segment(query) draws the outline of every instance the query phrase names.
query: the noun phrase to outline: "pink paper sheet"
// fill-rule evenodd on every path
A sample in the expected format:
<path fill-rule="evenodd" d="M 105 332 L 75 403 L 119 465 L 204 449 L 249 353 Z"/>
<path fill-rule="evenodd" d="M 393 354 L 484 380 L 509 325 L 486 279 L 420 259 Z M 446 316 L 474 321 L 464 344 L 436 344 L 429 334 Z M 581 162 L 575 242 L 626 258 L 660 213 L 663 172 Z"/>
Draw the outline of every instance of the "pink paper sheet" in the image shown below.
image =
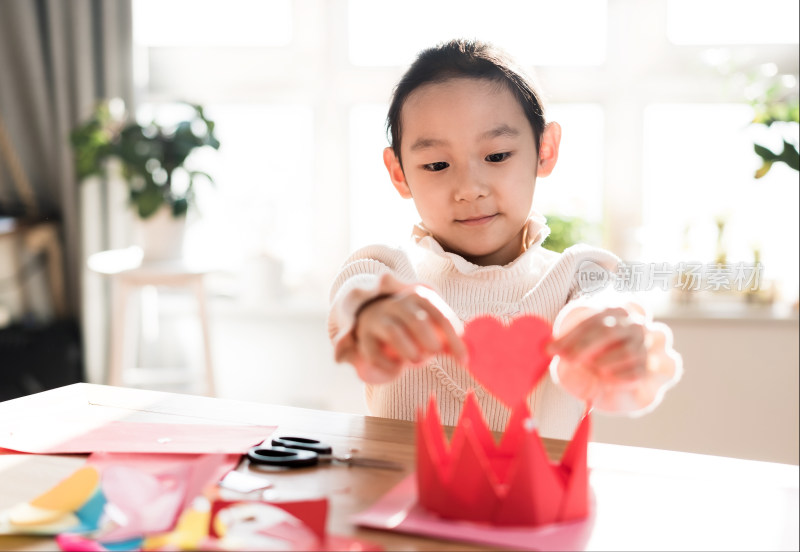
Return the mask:
<path fill-rule="evenodd" d="M 14 451 L 45 454 L 111 452 L 140 453 L 192 453 L 197 454 L 220 453 L 231 453 L 242 454 L 250 447 L 260 443 L 275 430 L 276 426 L 156 423 L 110 421 L 96 427 L 88 428 L 85 432 L 71 436 L 60 442 L 45 445 L 32 434 L 29 439 L 25 432 L 44 431 L 48 429 L 37 424 L 21 424 L 15 435 L 0 435 L 0 447 Z"/>
<path fill-rule="evenodd" d="M 411 474 L 371 507 L 350 519 L 354 524 L 366 527 L 505 548 L 556 550 L 580 550 L 585 548 L 591 534 L 595 517 L 594 500 L 590 498 L 590 513 L 588 518 L 582 521 L 553 524 L 537 528 L 519 527 L 500 527 L 468 522 L 445 520 L 417 505 L 416 474 Z"/>
<path fill-rule="evenodd" d="M 93 453 L 87 461 L 101 471 L 103 488 L 106 498 L 122 512 L 128 520 L 128 524 L 104 535 L 104 541 L 119 541 L 154 533 L 165 532 L 173 528 L 179 516 L 203 490 L 207 486 L 219 480 L 224 473 L 234 468 L 239 460 L 239 455 L 209 454 L 200 455 L 178 454 L 159 454 Z"/>

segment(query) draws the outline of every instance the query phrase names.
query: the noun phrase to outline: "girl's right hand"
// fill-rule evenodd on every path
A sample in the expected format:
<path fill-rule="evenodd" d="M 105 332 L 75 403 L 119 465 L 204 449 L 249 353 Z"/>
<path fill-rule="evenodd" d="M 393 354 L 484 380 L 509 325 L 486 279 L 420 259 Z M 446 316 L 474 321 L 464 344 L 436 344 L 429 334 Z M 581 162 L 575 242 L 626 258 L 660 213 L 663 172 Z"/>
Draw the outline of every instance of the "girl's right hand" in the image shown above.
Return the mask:
<path fill-rule="evenodd" d="M 457 316 L 438 294 L 425 286 L 416 285 L 394 294 L 380 297 L 369 302 L 359 311 L 356 320 L 355 335 L 360 361 L 355 366 L 359 376 L 365 382 L 375 384 L 385 383 L 398 377 L 405 365 L 419 363 L 436 354 L 444 352 L 452 355 L 463 364 L 466 359 L 466 348 L 459 335 L 463 329 Z"/>

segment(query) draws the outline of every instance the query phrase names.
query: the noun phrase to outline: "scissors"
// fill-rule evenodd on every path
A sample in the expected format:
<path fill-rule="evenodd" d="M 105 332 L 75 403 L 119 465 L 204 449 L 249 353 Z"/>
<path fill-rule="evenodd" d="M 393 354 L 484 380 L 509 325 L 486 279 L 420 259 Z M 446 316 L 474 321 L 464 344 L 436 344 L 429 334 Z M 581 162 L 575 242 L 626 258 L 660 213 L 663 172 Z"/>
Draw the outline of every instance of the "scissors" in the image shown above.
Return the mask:
<path fill-rule="evenodd" d="M 371 458 L 355 457 L 350 454 L 339 456 L 335 456 L 330 445 L 318 440 L 293 436 L 272 438 L 271 446 L 258 445 L 253 447 L 246 453 L 250 462 L 258 465 L 275 467 L 296 468 L 314 466 L 321 462 L 330 462 L 335 461 L 347 464 L 351 466 L 361 466 L 386 469 L 401 470 L 405 467 L 401 464 L 385 460 Z"/>

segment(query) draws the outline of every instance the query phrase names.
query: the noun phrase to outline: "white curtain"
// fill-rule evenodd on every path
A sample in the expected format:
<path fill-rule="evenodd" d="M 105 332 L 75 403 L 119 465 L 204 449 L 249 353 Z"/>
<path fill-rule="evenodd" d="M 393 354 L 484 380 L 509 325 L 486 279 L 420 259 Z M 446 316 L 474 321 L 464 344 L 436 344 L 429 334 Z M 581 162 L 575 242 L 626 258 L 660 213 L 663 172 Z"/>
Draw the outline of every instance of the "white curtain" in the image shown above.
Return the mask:
<path fill-rule="evenodd" d="M 0 214 L 39 217 L 59 221 L 64 251 L 64 275 L 69 314 L 77 316 L 81 311 L 82 270 L 80 192 L 74 174 L 69 134 L 76 125 L 87 118 L 100 98 L 121 97 L 129 104 L 133 94 L 131 10 L 131 0 L 0 0 L 0 115 L 7 147 L 14 151 L 14 163 L 0 163 Z M 101 226 L 101 234 L 107 234 L 107 222 Z M 30 195 L 21 192 L 20 187 L 32 190 Z"/>

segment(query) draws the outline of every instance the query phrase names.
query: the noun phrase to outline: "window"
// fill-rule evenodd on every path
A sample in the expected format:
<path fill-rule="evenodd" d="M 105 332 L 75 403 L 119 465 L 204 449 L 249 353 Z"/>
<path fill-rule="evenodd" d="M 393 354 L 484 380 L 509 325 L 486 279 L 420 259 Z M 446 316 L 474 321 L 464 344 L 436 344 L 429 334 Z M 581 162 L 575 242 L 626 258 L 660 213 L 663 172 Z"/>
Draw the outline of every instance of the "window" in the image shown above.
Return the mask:
<path fill-rule="evenodd" d="M 227 0 L 223 3 L 213 0 L 171 0 L 167 2 L 159 0 L 136 0 L 133 4 L 134 30 L 134 40 L 136 44 L 152 47 L 221 46 L 285 46 L 291 41 L 292 21 L 291 1 L 287 0 L 272 0 L 265 2 L 258 0 Z"/>
<path fill-rule="evenodd" d="M 559 164 L 551 176 L 538 182 L 534 203 L 541 212 L 576 216 L 603 226 L 602 244 L 627 260 L 671 261 L 687 254 L 707 262 L 713 253 L 715 218 L 726 215 L 730 259 L 749 261 L 758 246 L 769 275 L 784 281 L 784 289 L 797 296 L 797 173 L 777 165 L 765 180 L 752 180 L 758 161 L 751 147 L 760 129 L 749 124 L 748 83 L 739 78 L 768 63 L 797 85 L 797 0 L 586 0 L 408 1 L 400 4 L 383 0 L 233 1 L 226 2 L 134 0 L 137 101 L 142 113 L 180 99 L 201 102 L 216 121 L 223 149 L 209 158 L 218 185 L 200 192 L 201 219 L 190 228 L 189 245 L 197 252 L 239 263 L 259 254 L 277 257 L 283 263 L 284 283 L 292 293 L 308 294 L 322 304 L 335 271 L 354 248 L 374 242 L 398 243 L 406 239 L 417 216 L 412 202 L 399 199 L 383 167 L 381 150 L 388 145 L 383 120 L 392 89 L 418 50 L 454 37 L 474 37 L 499 43 L 533 73 L 547 101 L 549 119 L 561 122 L 564 132 Z M 796 124 L 787 136 L 796 141 Z"/>
<path fill-rule="evenodd" d="M 348 0 L 348 30 L 349 58 L 354 65 L 375 67 L 392 66 L 404 67 L 411 63 L 419 51 L 449 38 L 476 38 L 495 43 L 514 53 L 517 60 L 527 65 L 600 65 L 605 59 L 606 25 L 597 23 L 606 20 L 606 2 L 602 0 L 564 0 L 556 2 L 547 0 L 494 0 L 489 4 L 480 0 L 451 0 L 432 2 L 428 0 L 405 0 L 400 10 L 397 3 L 386 0 Z M 549 21 L 569 21 L 569 25 L 550 25 Z"/>
<path fill-rule="evenodd" d="M 787 291 L 797 287 L 799 217 L 797 174 L 783 165 L 777 165 L 760 181 L 752 176 L 761 163 L 753 151 L 753 142 L 772 145 L 762 129 L 748 124 L 753 118 L 752 107 L 741 104 L 651 104 L 645 111 L 644 140 L 644 207 L 645 233 L 642 237 L 643 258 L 650 262 L 713 261 L 721 248 L 729 263 L 752 262 L 757 254 L 765 267 L 763 277 L 769 280 L 781 280 Z M 725 225 L 718 247 L 718 222 Z"/>
<path fill-rule="evenodd" d="M 799 36 L 798 18 L 800 5 L 796 0 L 763 0 L 756 2 L 749 0 L 669 0 L 667 14 L 668 36 L 674 44 L 797 44 Z"/>

